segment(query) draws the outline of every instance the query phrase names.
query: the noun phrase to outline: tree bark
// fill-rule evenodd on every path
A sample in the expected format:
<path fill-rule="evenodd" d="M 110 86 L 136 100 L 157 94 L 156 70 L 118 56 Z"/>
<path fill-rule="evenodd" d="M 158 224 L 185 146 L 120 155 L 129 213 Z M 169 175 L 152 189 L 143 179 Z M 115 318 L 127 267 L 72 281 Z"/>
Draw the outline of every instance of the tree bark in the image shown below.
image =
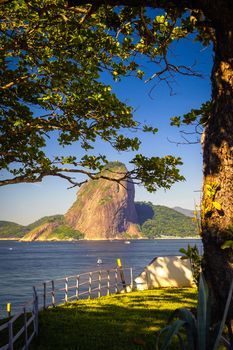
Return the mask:
<path fill-rule="evenodd" d="M 209 285 L 214 296 L 214 312 L 213 317 L 216 319 L 221 319 L 230 286 L 233 276 L 233 248 L 221 249 L 224 242 L 233 240 L 233 60 L 232 56 L 233 50 L 233 25 L 228 22 L 224 23 L 217 23 L 215 30 L 214 57 L 214 64 L 212 72 L 212 112 L 205 131 L 205 137 L 203 153 L 203 163 L 204 169 L 202 211 L 202 237 L 204 248 L 204 260 L 203 267 Z M 233 299 L 229 311 L 229 318 L 233 318 Z M 219 16 L 221 16 L 221 11 L 219 8 Z"/>

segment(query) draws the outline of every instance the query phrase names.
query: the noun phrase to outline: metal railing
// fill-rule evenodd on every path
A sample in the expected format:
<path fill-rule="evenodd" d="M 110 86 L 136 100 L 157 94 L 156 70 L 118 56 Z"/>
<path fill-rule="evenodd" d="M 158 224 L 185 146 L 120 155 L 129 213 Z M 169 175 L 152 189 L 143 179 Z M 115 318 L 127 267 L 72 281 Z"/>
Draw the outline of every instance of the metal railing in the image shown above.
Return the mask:
<path fill-rule="evenodd" d="M 50 280 L 43 282 L 43 284 L 35 286 L 37 292 L 39 307 L 45 309 L 51 306 L 55 306 L 62 303 L 87 298 L 97 298 L 117 293 L 125 289 L 127 284 L 129 288 L 133 286 L 133 277 L 132 268 L 125 268 L 122 270 L 115 268 L 114 269 L 100 270 L 74 275 L 58 279 Z M 122 271 L 124 277 L 122 280 Z"/>
<path fill-rule="evenodd" d="M 25 350 L 28 350 L 30 344 L 32 340 L 38 333 L 38 311 L 41 309 L 46 309 L 64 303 L 76 300 L 83 299 L 99 298 L 100 297 L 118 293 L 125 290 L 126 291 L 132 290 L 133 286 L 133 273 L 132 268 L 113 268 L 115 269 L 99 270 L 47 281 L 46 281 L 33 287 L 33 296 L 32 300 L 25 304 L 21 311 L 12 317 L 10 317 L 4 323 L 0 325 L 0 350 L 14 350 L 14 348 Z"/>

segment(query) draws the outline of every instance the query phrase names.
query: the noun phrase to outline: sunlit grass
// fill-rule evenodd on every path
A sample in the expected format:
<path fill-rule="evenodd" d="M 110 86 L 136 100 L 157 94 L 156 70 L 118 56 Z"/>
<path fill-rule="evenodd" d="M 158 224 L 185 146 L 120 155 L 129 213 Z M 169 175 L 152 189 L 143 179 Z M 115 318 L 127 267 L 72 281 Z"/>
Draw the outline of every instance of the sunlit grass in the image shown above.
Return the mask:
<path fill-rule="evenodd" d="M 186 307 L 191 308 L 196 306 L 197 291 L 191 288 L 175 289 L 157 289 L 148 291 L 125 294 L 115 295 L 92 300 L 82 300 L 77 302 L 65 304 L 58 307 L 41 312 L 39 326 L 40 324 L 39 336 L 29 349 L 35 350 L 56 349 L 63 350 L 101 350 L 110 349 L 112 350 L 155 349 L 156 332 L 164 326 L 171 313 L 171 311 L 179 307 Z"/>

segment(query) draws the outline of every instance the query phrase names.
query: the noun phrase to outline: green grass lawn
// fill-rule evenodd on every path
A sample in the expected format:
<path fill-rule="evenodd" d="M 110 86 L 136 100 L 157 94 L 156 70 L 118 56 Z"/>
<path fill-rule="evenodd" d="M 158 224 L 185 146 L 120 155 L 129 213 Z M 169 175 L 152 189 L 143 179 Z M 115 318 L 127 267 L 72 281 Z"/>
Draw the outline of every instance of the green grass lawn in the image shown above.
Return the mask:
<path fill-rule="evenodd" d="M 155 349 L 156 332 L 164 327 L 172 311 L 179 307 L 185 307 L 192 308 L 196 306 L 197 294 L 196 288 L 169 289 L 156 289 L 148 291 L 114 295 L 92 300 L 84 300 L 59 306 L 55 308 L 40 312 L 39 329 L 39 337 L 30 345 L 30 350 L 43 350 L 47 349 L 66 350 L 128 350 Z"/>

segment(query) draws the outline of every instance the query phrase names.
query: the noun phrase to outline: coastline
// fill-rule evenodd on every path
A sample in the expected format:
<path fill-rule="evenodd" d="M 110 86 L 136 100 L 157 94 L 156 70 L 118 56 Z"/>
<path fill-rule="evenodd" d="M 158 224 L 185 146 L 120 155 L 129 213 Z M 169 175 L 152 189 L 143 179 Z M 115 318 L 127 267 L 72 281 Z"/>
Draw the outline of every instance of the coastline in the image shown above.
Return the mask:
<path fill-rule="evenodd" d="M 67 239 L 61 240 L 57 239 L 45 240 L 39 240 L 27 241 L 17 237 L 5 238 L 0 237 L 0 241 L 12 241 L 31 242 L 74 242 L 85 241 L 89 242 L 94 241 L 130 241 L 149 240 L 169 240 L 196 239 L 198 240 L 202 238 L 199 236 L 188 236 L 184 237 L 172 236 L 161 236 L 163 237 L 159 237 L 151 239 L 145 237 L 138 239 L 129 238 L 127 239 L 124 238 L 120 239 L 108 239 L 104 240 L 96 239 L 89 240 L 91 239 L 79 239 L 81 240 L 73 239 Z"/>
<path fill-rule="evenodd" d="M 4 241 L 18 241 L 21 239 L 17 237 L 13 238 L 15 237 L 6 238 L 0 237 L 0 242 L 1 240 Z"/>

